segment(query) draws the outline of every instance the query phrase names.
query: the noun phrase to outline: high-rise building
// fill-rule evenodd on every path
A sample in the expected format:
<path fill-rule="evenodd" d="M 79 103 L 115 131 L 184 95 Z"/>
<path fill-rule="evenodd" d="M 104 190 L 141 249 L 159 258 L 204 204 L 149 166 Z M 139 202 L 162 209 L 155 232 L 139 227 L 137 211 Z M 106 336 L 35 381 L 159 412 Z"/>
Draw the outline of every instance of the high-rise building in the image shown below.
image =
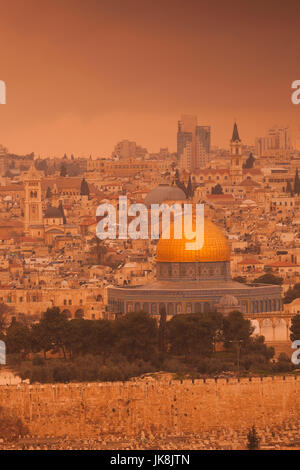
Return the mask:
<path fill-rule="evenodd" d="M 147 149 L 137 145 L 135 141 L 124 140 L 118 143 L 117 143 L 112 154 L 112 156 L 116 156 L 120 159 L 135 158 L 144 158 L 147 153 Z"/>
<path fill-rule="evenodd" d="M 279 127 L 275 126 L 267 131 L 267 135 L 264 137 L 260 137 L 256 139 L 256 152 L 257 156 L 266 156 L 276 154 L 280 151 L 288 151 L 292 150 L 290 130 L 288 127 Z"/>
<path fill-rule="evenodd" d="M 178 123 L 177 140 L 177 153 L 180 160 L 180 167 L 190 172 L 200 168 L 204 167 L 209 159 L 210 145 L 210 126 L 197 126 L 197 117 L 192 115 L 182 115 L 181 119 Z"/>
<path fill-rule="evenodd" d="M 211 153 L 210 152 L 210 146 L 211 130 L 210 126 L 197 126 L 196 129 L 196 134 L 198 135 L 201 142 L 207 154 Z"/>

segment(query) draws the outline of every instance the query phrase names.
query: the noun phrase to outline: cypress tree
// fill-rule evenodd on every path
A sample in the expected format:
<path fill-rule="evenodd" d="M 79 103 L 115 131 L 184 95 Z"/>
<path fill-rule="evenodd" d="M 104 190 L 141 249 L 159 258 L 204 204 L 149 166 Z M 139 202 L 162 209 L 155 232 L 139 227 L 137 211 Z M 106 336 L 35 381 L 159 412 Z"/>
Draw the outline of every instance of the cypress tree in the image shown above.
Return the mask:
<path fill-rule="evenodd" d="M 192 198 L 194 192 L 193 189 L 191 180 L 191 176 L 189 176 L 188 184 L 187 189 L 187 196 L 188 198 Z"/>
<path fill-rule="evenodd" d="M 247 446 L 248 450 L 258 450 L 259 448 L 259 442 L 260 440 L 257 433 L 255 426 L 252 426 L 247 436 L 247 441 L 248 439 Z"/>
<path fill-rule="evenodd" d="M 59 208 L 63 218 L 63 224 L 66 224 L 66 219 L 62 203 L 62 201 L 60 201 L 59 204 Z"/>
<path fill-rule="evenodd" d="M 46 194 L 46 198 L 49 199 L 52 197 L 52 192 L 50 187 L 48 187 L 47 190 Z"/>
<path fill-rule="evenodd" d="M 287 193 L 291 194 L 293 190 L 292 191 L 292 186 L 290 181 L 288 181 L 286 187 L 286 193 Z"/>
<path fill-rule="evenodd" d="M 65 164 L 62 164 L 60 170 L 60 176 L 64 177 L 67 176 L 67 169 Z"/>
<path fill-rule="evenodd" d="M 298 172 L 298 169 L 296 169 L 294 184 L 294 193 L 298 195 L 300 194 L 300 184 Z"/>
<path fill-rule="evenodd" d="M 87 195 L 88 197 L 90 193 L 89 188 L 87 181 L 83 177 L 81 184 L 80 194 L 83 195 Z"/>

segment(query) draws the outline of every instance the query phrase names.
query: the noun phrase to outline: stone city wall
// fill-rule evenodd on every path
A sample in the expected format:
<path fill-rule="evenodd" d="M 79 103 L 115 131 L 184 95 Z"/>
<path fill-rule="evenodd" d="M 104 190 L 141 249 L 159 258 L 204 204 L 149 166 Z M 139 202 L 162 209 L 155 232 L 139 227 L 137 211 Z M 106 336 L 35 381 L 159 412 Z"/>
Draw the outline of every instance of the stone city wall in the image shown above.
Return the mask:
<path fill-rule="evenodd" d="M 31 434 L 41 436 L 96 437 L 117 435 L 138 436 L 142 433 L 149 436 L 174 434 L 179 435 L 227 430 L 235 431 L 248 429 L 254 424 L 260 429 L 288 424 L 292 426 L 298 426 L 300 406 L 300 379 L 293 376 L 273 377 L 245 379 L 217 379 L 197 380 L 171 381 L 141 380 L 130 382 L 41 385 L 18 385 L 0 386 L 0 404 L 23 419 L 28 426 Z"/>

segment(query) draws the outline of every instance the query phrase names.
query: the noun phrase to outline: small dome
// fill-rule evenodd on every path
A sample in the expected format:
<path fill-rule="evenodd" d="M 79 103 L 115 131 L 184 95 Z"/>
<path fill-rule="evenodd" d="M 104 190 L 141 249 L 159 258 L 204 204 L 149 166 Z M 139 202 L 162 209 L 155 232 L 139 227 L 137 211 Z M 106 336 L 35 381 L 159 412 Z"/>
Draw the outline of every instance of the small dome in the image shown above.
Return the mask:
<path fill-rule="evenodd" d="M 149 192 L 146 197 L 144 202 L 148 207 L 152 204 L 160 204 L 165 201 L 177 201 L 186 200 L 186 195 L 183 190 L 175 186 L 171 186 L 167 184 L 161 184 Z"/>
<path fill-rule="evenodd" d="M 219 305 L 223 307 L 237 307 L 239 306 L 239 302 L 238 299 L 234 296 L 229 294 L 225 294 L 220 300 Z"/>

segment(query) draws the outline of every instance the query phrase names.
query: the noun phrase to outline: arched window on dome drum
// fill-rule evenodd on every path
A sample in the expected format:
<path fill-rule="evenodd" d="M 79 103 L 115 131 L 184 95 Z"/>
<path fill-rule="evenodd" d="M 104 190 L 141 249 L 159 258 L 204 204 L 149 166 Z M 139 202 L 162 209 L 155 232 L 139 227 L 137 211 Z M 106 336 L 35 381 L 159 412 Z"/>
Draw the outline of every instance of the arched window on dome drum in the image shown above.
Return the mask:
<path fill-rule="evenodd" d="M 140 303 L 135 303 L 135 312 L 140 312 L 141 310 Z"/>
<path fill-rule="evenodd" d="M 207 313 L 210 311 L 210 304 L 209 302 L 205 302 L 204 305 L 204 312 Z"/>
<path fill-rule="evenodd" d="M 176 306 L 176 312 L 177 314 L 181 314 L 182 312 L 182 305 L 179 303 L 177 303 Z"/>
<path fill-rule="evenodd" d="M 272 311 L 272 302 L 270 298 L 268 301 L 268 311 Z"/>
<path fill-rule="evenodd" d="M 143 312 L 145 313 L 149 313 L 149 307 L 148 303 L 143 303 Z"/>
<path fill-rule="evenodd" d="M 133 307 L 132 302 L 128 302 L 127 307 L 127 312 L 129 313 L 133 312 Z"/>
<path fill-rule="evenodd" d="M 201 307 L 201 303 L 196 303 L 195 306 L 195 313 L 201 313 L 201 309 L 202 311 Z"/>
<path fill-rule="evenodd" d="M 186 313 L 188 314 L 192 313 L 192 305 L 191 303 L 187 303 L 186 306 Z"/>
<path fill-rule="evenodd" d="M 264 312 L 267 312 L 268 310 L 268 303 L 266 299 L 264 302 Z"/>
<path fill-rule="evenodd" d="M 167 307 L 167 311 L 168 315 L 173 315 L 174 313 L 174 307 L 172 303 L 168 303 Z"/>
<path fill-rule="evenodd" d="M 264 304 L 262 299 L 260 302 L 260 312 L 263 312 L 263 304 Z"/>
<path fill-rule="evenodd" d="M 151 306 L 151 313 L 153 314 L 157 314 L 157 305 L 154 303 L 152 303 Z"/>
<path fill-rule="evenodd" d="M 273 299 L 273 303 L 272 301 L 273 305 L 273 311 L 276 311 L 276 299 Z"/>
<path fill-rule="evenodd" d="M 162 312 L 166 313 L 166 307 L 165 303 L 160 303 L 159 306 L 159 314 L 164 313 Z"/>

